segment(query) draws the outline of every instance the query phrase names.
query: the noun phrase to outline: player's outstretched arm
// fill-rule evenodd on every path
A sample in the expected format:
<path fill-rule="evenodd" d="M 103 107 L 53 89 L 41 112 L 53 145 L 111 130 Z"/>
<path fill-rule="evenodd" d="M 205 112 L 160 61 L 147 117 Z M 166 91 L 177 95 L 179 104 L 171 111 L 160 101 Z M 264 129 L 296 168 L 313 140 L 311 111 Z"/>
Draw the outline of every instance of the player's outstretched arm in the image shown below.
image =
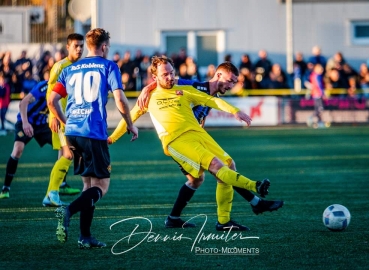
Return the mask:
<path fill-rule="evenodd" d="M 206 103 L 202 105 L 208 106 L 212 108 L 230 113 L 234 115 L 237 120 L 245 122 L 248 126 L 250 125 L 252 120 L 246 113 L 242 112 L 239 108 L 235 107 L 222 99 L 214 97 L 208 99 L 209 95 L 203 94 L 205 93 L 201 93 L 197 95 L 195 95 L 196 99 L 198 99 L 196 96 L 201 96 L 201 94 L 204 98 L 205 102 Z"/>
<path fill-rule="evenodd" d="M 28 105 L 32 103 L 36 100 L 34 96 L 30 93 L 23 98 L 19 104 L 19 109 L 22 121 L 22 127 L 24 132 L 26 136 L 31 137 L 35 134 L 34 133 L 32 125 L 29 123 L 28 118 L 27 112 L 28 110 Z"/>
<path fill-rule="evenodd" d="M 234 115 L 237 120 L 245 122 L 248 125 L 246 126 L 250 126 L 252 120 L 250 116 L 240 110 L 236 113 Z"/>
<path fill-rule="evenodd" d="M 131 133 L 133 134 L 131 140 L 132 141 L 136 140 L 138 137 L 138 129 L 135 125 L 134 127 L 132 119 L 129 109 L 128 100 L 121 89 L 118 89 L 114 91 L 113 92 L 116 104 L 126 124 L 126 128 L 124 129 L 129 133 L 133 132 Z"/>
<path fill-rule="evenodd" d="M 137 104 L 141 110 L 143 110 L 148 107 L 148 105 L 150 98 L 150 92 L 154 90 L 157 86 L 157 85 L 156 81 L 154 81 L 152 82 L 143 88 L 137 100 Z"/>
<path fill-rule="evenodd" d="M 108 141 L 109 144 L 115 143 L 116 141 L 128 131 L 126 122 L 123 118 L 119 123 L 115 130 L 113 132 L 109 137 L 107 141 Z M 140 109 L 137 104 L 136 104 L 131 111 L 130 114 L 132 121 L 135 122 L 138 118 L 144 114 L 145 114 L 145 111 L 140 110 Z"/>

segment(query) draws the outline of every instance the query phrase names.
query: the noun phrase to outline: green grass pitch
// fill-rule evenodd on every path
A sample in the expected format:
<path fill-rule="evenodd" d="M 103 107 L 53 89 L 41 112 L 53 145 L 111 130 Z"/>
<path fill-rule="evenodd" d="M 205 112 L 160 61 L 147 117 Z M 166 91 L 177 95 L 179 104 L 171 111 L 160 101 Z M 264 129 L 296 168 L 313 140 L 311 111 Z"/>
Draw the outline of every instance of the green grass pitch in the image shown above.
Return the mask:
<path fill-rule="evenodd" d="M 58 154 L 48 146 L 40 149 L 34 140 L 26 147 L 11 188 L 10 199 L 0 200 L 0 269 L 218 269 L 368 269 L 369 239 L 369 178 L 369 127 L 345 126 L 326 129 L 288 128 L 210 129 L 210 133 L 216 140 L 236 161 L 238 171 L 249 178 L 257 180 L 269 178 L 271 183 L 269 199 L 284 199 L 285 205 L 278 211 L 255 216 L 248 203 L 235 192 L 232 213 L 233 219 L 250 227 L 252 231 L 239 234 L 226 234 L 215 231 L 216 214 L 215 193 L 215 179 L 207 172 L 205 182 L 195 194 L 183 214 L 184 219 L 191 219 L 199 226 L 189 229 L 164 229 L 164 221 L 185 179 L 175 163 L 163 153 L 160 142 L 153 130 L 141 130 L 137 141 L 130 143 L 128 135 L 110 147 L 112 166 L 111 184 L 108 194 L 97 204 L 92 229 L 93 236 L 109 244 L 107 248 L 98 250 L 78 250 L 77 243 L 79 228 L 79 215 L 74 216 L 71 221 L 68 241 L 64 245 L 56 241 L 55 231 L 57 222 L 52 208 L 44 208 L 41 203 L 47 188 L 51 168 Z M 332 232 L 325 228 L 322 222 L 322 214 L 325 208 L 334 203 L 345 205 L 350 210 L 352 217 L 349 227 L 343 232 Z M 0 138 L 0 170 L 3 177 L 7 160 L 13 145 L 13 133 Z M 82 187 L 79 176 L 74 176 L 70 170 L 68 180 L 73 187 Z M 77 196 L 62 196 L 63 201 L 71 202 Z"/>

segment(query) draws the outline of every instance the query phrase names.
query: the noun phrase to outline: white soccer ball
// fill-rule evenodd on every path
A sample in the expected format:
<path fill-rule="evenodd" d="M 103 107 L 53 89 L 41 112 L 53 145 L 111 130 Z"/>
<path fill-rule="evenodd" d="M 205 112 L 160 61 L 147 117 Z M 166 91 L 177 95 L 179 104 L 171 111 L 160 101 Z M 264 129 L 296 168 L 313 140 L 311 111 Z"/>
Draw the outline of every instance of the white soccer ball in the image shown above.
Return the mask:
<path fill-rule="evenodd" d="M 323 215 L 323 223 L 329 230 L 334 231 L 341 231 L 348 227 L 349 223 L 350 223 L 351 215 L 349 211 L 345 206 L 338 204 L 334 204 L 329 206 L 324 210 Z"/>

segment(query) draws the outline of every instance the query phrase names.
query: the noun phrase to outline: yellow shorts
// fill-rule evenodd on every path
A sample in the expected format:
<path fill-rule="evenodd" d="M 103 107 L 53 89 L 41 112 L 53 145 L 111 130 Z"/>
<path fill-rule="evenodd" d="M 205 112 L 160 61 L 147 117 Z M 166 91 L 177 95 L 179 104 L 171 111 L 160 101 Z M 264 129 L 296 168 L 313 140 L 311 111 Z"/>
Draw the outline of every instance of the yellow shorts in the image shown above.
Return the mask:
<path fill-rule="evenodd" d="M 62 148 L 62 145 L 60 139 L 59 134 L 55 132 L 52 132 L 52 146 L 54 150 L 58 150 Z M 67 98 L 62 98 L 60 101 L 60 102 L 63 112 L 65 111 L 67 100 Z M 50 128 L 51 123 L 51 119 L 55 117 L 53 113 L 50 110 L 49 112 L 49 116 L 48 120 L 49 126 Z M 62 128 L 62 129 L 64 133 L 64 125 Z M 64 135 L 64 139 L 65 141 L 65 137 Z"/>
<path fill-rule="evenodd" d="M 215 141 L 208 133 L 204 132 L 192 131 L 188 131 L 177 138 L 168 145 L 168 151 L 172 158 L 183 167 L 184 170 L 194 177 L 198 178 L 202 174 L 204 170 L 208 170 L 209 167 L 212 160 L 216 157 L 222 161 L 226 166 L 230 166 L 232 159 Z"/>

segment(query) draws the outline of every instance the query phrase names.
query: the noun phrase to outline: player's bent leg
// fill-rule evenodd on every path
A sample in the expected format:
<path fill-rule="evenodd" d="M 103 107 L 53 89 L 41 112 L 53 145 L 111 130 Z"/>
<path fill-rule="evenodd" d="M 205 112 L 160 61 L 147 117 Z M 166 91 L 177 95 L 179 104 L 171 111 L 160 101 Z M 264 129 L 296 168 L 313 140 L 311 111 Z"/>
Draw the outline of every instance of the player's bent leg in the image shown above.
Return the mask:
<path fill-rule="evenodd" d="M 246 189 L 252 191 L 257 192 L 256 187 L 256 181 L 251 180 L 232 170 L 223 164 L 218 158 L 214 157 L 210 163 L 208 170 L 219 179 L 225 183 L 234 186 Z"/>

